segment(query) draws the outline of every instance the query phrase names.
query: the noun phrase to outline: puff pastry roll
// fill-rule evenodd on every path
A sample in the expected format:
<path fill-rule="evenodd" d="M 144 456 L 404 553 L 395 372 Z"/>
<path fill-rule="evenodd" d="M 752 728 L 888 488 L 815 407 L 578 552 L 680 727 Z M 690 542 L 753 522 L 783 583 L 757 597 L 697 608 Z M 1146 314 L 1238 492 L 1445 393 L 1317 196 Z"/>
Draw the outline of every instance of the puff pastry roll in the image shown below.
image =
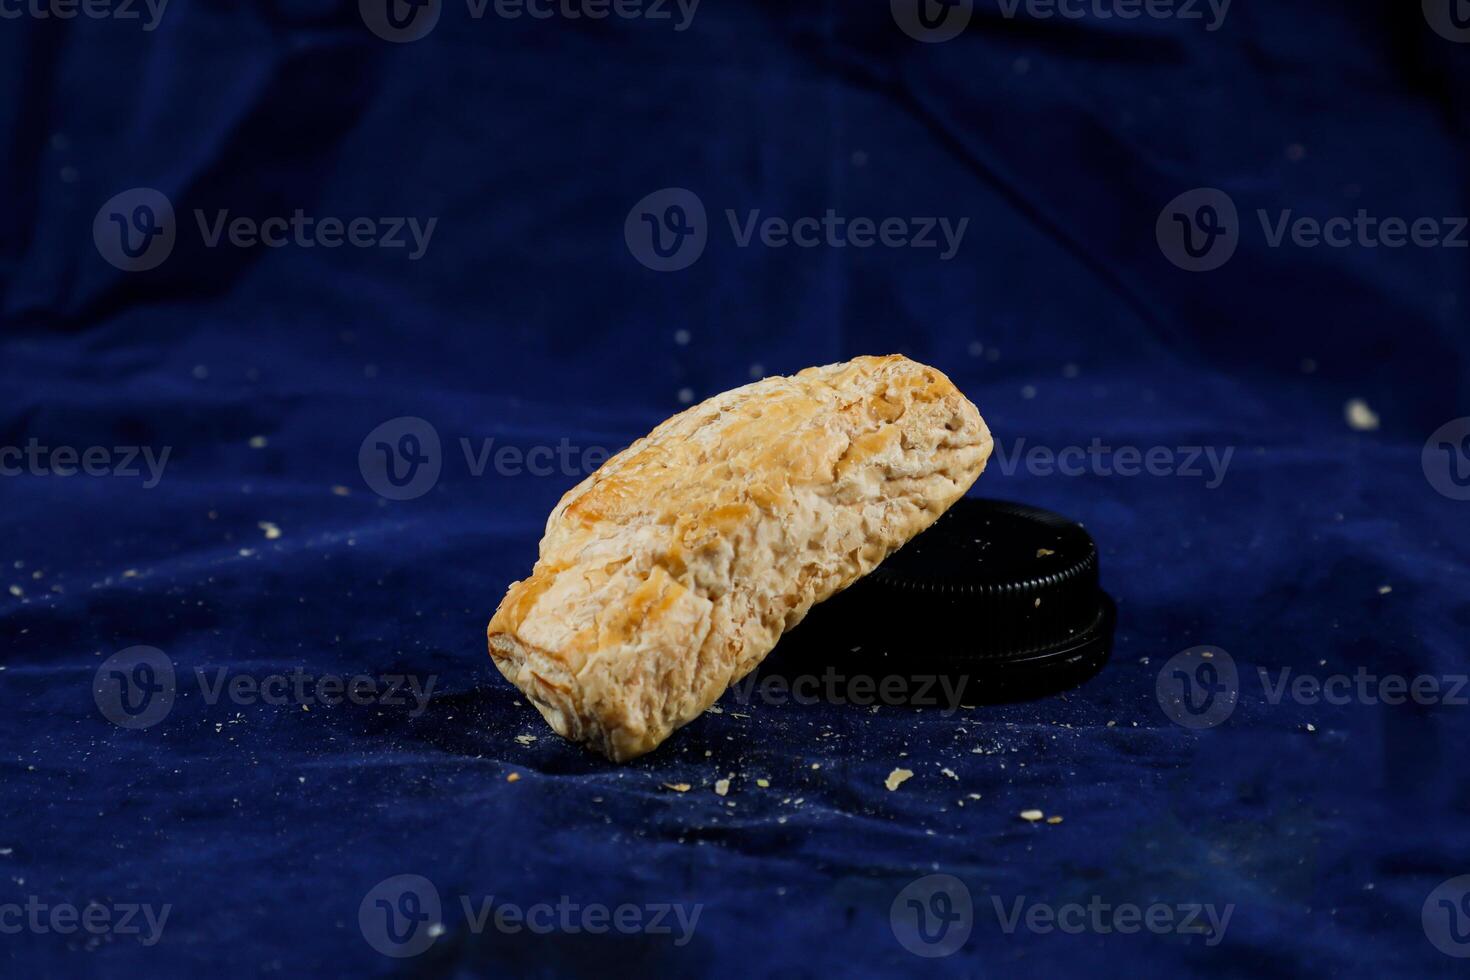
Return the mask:
<path fill-rule="evenodd" d="M 810 368 L 790 377 L 773 377 L 720 394 L 663 422 L 565 494 L 550 515 L 531 575 L 511 585 L 488 627 L 489 654 L 503 675 L 522 690 L 556 732 L 622 762 L 647 752 L 701 713 L 762 660 L 811 607 L 851 584 L 936 520 L 980 475 L 992 450 L 992 437 L 974 405 L 939 371 L 896 355 Z"/>

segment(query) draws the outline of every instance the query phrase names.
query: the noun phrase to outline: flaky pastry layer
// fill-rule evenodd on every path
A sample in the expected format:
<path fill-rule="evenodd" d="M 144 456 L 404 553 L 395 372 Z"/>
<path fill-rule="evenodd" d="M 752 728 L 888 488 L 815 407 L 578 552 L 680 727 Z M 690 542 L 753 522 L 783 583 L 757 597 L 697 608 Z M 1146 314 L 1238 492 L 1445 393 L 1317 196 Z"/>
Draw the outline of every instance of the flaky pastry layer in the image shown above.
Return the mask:
<path fill-rule="evenodd" d="M 524 692 L 555 731 L 621 762 L 648 752 L 705 710 L 760 662 L 811 607 L 853 583 L 939 517 L 978 478 L 992 450 L 992 437 L 975 407 L 937 370 L 893 354 L 807 369 L 791 377 L 773 377 L 720 394 L 663 422 L 569 491 L 550 514 L 532 574 L 511 586 L 487 628 L 491 656 L 502 673 Z"/>

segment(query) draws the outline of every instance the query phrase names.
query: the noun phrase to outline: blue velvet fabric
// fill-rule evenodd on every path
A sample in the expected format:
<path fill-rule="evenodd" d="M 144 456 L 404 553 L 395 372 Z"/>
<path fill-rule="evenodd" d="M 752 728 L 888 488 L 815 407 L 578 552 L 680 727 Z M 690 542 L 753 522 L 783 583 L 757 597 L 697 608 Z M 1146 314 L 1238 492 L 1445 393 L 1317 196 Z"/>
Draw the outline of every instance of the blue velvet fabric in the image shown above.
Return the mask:
<path fill-rule="evenodd" d="M 1470 414 L 1464 249 L 1271 242 L 1277 220 L 1465 216 L 1467 46 L 1432 30 L 1418 3 L 1237 2 L 1223 19 L 1048 17 L 983 0 L 959 37 L 927 44 L 904 33 L 888 4 L 705 0 L 691 18 L 510 18 L 446 3 L 427 37 L 389 44 L 344 1 L 174 2 L 157 21 L 23 16 L 0 23 L 0 170 L 9 210 L 0 228 L 0 446 L 34 453 L 1 457 L 0 961 L 20 976 L 495 975 L 1452 976 L 1465 967 L 1432 942 L 1436 887 L 1470 871 L 1469 707 L 1269 696 L 1280 675 L 1463 675 L 1470 629 L 1468 504 L 1425 475 L 1457 461 L 1453 420 Z M 1053 508 L 1089 526 L 1120 614 L 1113 662 L 1081 689 L 1034 702 L 949 709 L 728 697 L 653 754 L 618 767 L 556 737 L 487 659 L 483 628 L 509 582 L 528 573 L 547 512 L 582 473 L 683 405 L 769 373 L 895 350 L 944 369 L 983 411 L 1001 450 L 973 492 Z M 957 248 L 741 245 L 742 222 L 827 214 L 846 219 L 969 219 Z M 209 237 L 219 218 L 293 216 L 437 219 L 426 247 L 248 246 Z M 1223 936 L 1003 926 L 1019 906 L 1203 904 L 1234 908 Z M 470 911 L 492 903 L 700 907 L 692 933 L 476 928 Z M 1209 728 L 1175 723 L 1157 694 L 1172 656 L 1202 645 L 1238 673 L 1233 714 Z M 665 188 L 687 188 L 704 208 L 705 251 L 688 268 L 659 272 L 640 261 L 638 201 Z M 1198 188 L 1218 188 L 1237 209 L 1235 253 L 1217 269 L 1188 272 L 1168 238 L 1171 201 Z M 934 873 L 956 877 L 970 896 L 969 936 L 951 956 L 922 957 L 905 948 L 903 916 L 956 908 L 903 889 Z M 373 890 L 397 875 L 421 875 L 442 903 L 417 956 L 384 956 L 373 917 L 424 908 Z M 108 234 L 148 230 L 134 188 L 153 188 L 174 208 L 172 252 L 154 269 L 126 272 Z M 173 699 L 154 721 L 115 710 L 135 680 Z M 120 927 L 127 905 L 170 910 L 157 938 Z M 113 924 L 95 935 L 45 917 L 92 904 Z M 377 698 L 334 701 L 321 679 L 372 677 Z M 1162 449 L 1153 472 L 1119 475 L 1119 448 Z M 426 703 L 383 694 L 395 675 L 432 688 Z M 57 447 L 107 450 L 74 476 Z M 665 232 L 679 223 L 658 196 L 645 210 Z M 1063 473 L 1047 453 L 1100 449 Z M 1173 212 L 1213 228 L 1195 197 Z"/>

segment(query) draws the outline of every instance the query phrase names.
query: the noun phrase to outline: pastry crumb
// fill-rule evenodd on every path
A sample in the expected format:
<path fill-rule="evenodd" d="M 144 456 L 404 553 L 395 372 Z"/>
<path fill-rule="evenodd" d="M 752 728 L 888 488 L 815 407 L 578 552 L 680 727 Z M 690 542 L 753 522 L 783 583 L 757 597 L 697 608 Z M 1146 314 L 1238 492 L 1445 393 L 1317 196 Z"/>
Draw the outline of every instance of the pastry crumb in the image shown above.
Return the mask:
<path fill-rule="evenodd" d="M 1044 548 L 1039 548 L 1036 553 L 1036 557 L 1039 558 L 1050 556 L 1055 554 L 1055 550 Z"/>
<path fill-rule="evenodd" d="M 520 780 L 520 773 L 512 772 L 506 776 L 506 781 L 512 783 Z"/>
<path fill-rule="evenodd" d="M 769 788 L 770 784 L 769 780 L 764 778 L 758 778 L 756 781 L 756 785 L 761 788 Z"/>
<path fill-rule="evenodd" d="M 718 795 L 723 797 L 728 794 L 730 786 L 730 780 L 726 778 L 716 780 L 714 787 L 714 792 Z"/>
<path fill-rule="evenodd" d="M 1057 814 L 1046 818 L 1046 823 L 1053 825 L 1059 824 L 1063 822 L 1063 818 Z"/>
<path fill-rule="evenodd" d="M 1043 819 L 1044 815 L 1043 811 L 1036 809 L 1028 809 L 1020 812 L 1019 817 L 1024 820 L 1030 822 L 1037 822 Z"/>
<path fill-rule="evenodd" d="M 913 777 L 914 773 L 910 770 L 901 768 L 896 768 L 890 772 L 885 781 L 885 786 L 890 792 L 896 790 L 906 781 Z"/>
<path fill-rule="evenodd" d="M 1344 405 L 1344 415 L 1349 426 L 1356 431 L 1377 431 L 1380 427 L 1380 419 L 1363 398 L 1353 398 Z"/>
<path fill-rule="evenodd" d="M 679 793 L 687 793 L 691 788 L 690 784 L 686 783 L 663 783 L 662 785 L 666 788 Z"/>

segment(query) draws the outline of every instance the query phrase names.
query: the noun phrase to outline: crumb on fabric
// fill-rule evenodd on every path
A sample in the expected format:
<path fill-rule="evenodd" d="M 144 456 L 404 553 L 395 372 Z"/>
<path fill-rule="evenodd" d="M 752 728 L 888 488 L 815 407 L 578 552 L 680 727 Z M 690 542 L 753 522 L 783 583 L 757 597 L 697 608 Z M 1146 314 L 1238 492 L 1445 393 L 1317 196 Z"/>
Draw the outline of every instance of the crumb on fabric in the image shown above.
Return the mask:
<path fill-rule="evenodd" d="M 509 784 L 520 780 L 520 773 L 512 772 L 507 775 L 506 780 Z"/>
<path fill-rule="evenodd" d="M 714 792 L 718 795 L 723 797 L 728 794 L 730 786 L 730 780 L 727 778 L 717 779 L 714 785 Z"/>
<path fill-rule="evenodd" d="M 910 770 L 901 768 L 896 768 L 885 778 L 885 786 L 890 792 L 896 790 L 906 781 L 913 777 L 914 773 Z"/>
<path fill-rule="evenodd" d="M 1039 558 L 1050 556 L 1055 554 L 1055 550 L 1044 548 L 1039 548 L 1036 553 L 1036 557 Z"/>
<path fill-rule="evenodd" d="M 665 783 L 661 784 L 666 788 L 679 793 L 685 793 L 689 791 L 691 787 L 689 783 Z"/>
<path fill-rule="evenodd" d="M 1028 809 L 1020 812 L 1019 817 L 1024 820 L 1032 823 L 1037 822 L 1043 819 L 1044 815 L 1043 811 L 1036 809 Z"/>
<path fill-rule="evenodd" d="M 1381 422 L 1379 417 L 1367 403 L 1361 398 L 1353 398 L 1344 405 L 1344 414 L 1349 427 L 1356 431 L 1375 431 L 1379 429 Z"/>

